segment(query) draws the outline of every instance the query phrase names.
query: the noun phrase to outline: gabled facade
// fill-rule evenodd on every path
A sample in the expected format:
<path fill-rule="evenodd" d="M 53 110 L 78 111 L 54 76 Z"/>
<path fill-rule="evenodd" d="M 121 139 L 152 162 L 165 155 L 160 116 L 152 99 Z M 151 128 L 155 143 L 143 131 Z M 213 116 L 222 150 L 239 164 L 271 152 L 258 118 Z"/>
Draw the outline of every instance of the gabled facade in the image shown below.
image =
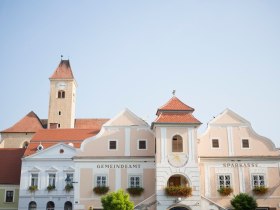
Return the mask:
<path fill-rule="evenodd" d="M 198 150 L 200 162 L 201 180 L 200 178 L 203 209 L 231 209 L 230 201 L 234 195 L 241 193 L 246 193 L 254 196 L 257 200 L 259 208 L 266 210 L 279 209 L 280 201 L 280 176 L 279 172 L 280 160 L 280 152 L 270 140 L 257 134 L 252 128 L 249 122 L 229 109 L 226 110 L 209 122 L 208 127 L 205 133 L 198 137 Z M 227 196 L 225 191 L 230 192 Z M 263 191 L 263 195 L 258 191 Z"/>
<path fill-rule="evenodd" d="M 88 209 L 91 207 L 94 209 L 102 209 L 100 198 L 103 194 L 101 189 L 105 189 L 109 192 L 115 191 L 122 188 L 126 191 L 132 190 L 131 198 L 135 204 L 140 208 L 149 207 L 149 209 L 155 209 L 155 193 L 154 189 L 155 181 L 155 160 L 154 156 L 155 152 L 154 135 L 148 124 L 127 109 L 126 109 L 104 124 L 99 134 L 84 141 L 79 152 L 74 158 L 76 172 L 75 179 L 79 184 L 75 191 L 75 204 L 74 209 Z M 138 191 L 139 195 L 133 195 L 134 187 Z"/>

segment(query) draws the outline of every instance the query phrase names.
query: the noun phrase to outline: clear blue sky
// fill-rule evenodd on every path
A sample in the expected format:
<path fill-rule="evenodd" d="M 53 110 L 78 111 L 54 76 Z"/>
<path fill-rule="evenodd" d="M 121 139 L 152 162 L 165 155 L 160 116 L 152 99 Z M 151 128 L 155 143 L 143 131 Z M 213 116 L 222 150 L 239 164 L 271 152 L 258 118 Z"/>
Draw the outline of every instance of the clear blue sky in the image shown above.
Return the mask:
<path fill-rule="evenodd" d="M 112 117 L 126 107 L 149 122 L 154 121 L 156 109 L 170 99 L 172 90 L 176 89 L 176 95 L 183 101 L 196 109 L 194 115 L 204 124 L 198 132 L 204 132 L 207 122 L 228 107 L 251 122 L 256 132 L 271 139 L 280 148 L 280 37 L 280 1 L 244 0 L 227 1 L 221 0 L 204 1 L 170 0 L 141 0 L 135 1 L 123 0 L 74 1 L 70 0 L 30 1 L 0 0 L 0 101 L 0 131 L 11 126 L 32 110 L 41 118 L 47 118 L 49 94 L 49 78 L 59 63 L 61 53 L 67 60 L 69 57 L 78 84 L 76 118 Z"/>

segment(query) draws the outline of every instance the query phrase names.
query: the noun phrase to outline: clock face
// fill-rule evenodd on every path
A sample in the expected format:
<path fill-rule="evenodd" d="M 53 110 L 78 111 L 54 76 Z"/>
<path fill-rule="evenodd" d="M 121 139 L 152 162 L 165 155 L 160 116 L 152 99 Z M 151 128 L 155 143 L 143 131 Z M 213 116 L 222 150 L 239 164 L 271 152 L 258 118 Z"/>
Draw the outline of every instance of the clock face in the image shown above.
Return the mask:
<path fill-rule="evenodd" d="M 188 155 L 186 154 L 175 154 L 177 153 L 168 155 L 168 161 L 170 164 L 171 165 L 175 167 L 182 167 L 187 163 L 188 159 Z"/>
<path fill-rule="evenodd" d="M 67 87 L 67 84 L 64 82 L 58 82 L 56 85 L 56 86 L 58 89 L 63 90 Z"/>

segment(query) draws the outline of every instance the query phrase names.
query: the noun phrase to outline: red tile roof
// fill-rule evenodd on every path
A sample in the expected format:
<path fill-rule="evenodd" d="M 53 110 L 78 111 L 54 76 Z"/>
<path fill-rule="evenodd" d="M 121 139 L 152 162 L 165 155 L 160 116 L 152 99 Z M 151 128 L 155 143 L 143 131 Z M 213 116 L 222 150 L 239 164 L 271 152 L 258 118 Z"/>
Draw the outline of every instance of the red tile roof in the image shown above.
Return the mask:
<path fill-rule="evenodd" d="M 175 96 L 173 96 L 166 104 L 160 107 L 157 111 L 157 115 L 160 113 L 158 112 L 165 111 L 193 111 L 195 110 L 191 107 L 185 104 L 181 101 Z"/>
<path fill-rule="evenodd" d="M 20 184 L 21 166 L 21 159 L 23 156 L 25 149 L 19 148 L 8 149 L 4 148 L 6 149 L 0 149 L 0 165 L 1 169 L 0 176 L 0 184 L 13 184 L 18 185 Z"/>
<path fill-rule="evenodd" d="M 50 78 L 51 79 L 74 79 L 73 73 L 71 69 L 70 62 L 69 60 L 61 60 L 60 64 L 59 65 Z"/>
<path fill-rule="evenodd" d="M 1 131 L 1 132 L 5 133 L 20 132 L 27 133 L 29 132 L 34 133 L 40 129 L 44 128 L 43 127 L 40 120 L 36 114 L 32 111 L 29 113 L 23 118 L 11 127 L 5 130 Z"/>
<path fill-rule="evenodd" d="M 110 119 L 75 119 L 75 128 L 80 129 L 100 129 L 102 125 L 108 121 Z"/>
<path fill-rule="evenodd" d="M 161 113 L 154 122 L 155 123 L 179 123 L 196 124 L 201 124 L 201 122 L 194 117 L 191 113 Z"/>
<path fill-rule="evenodd" d="M 42 129 L 37 132 L 33 137 L 30 142 L 23 156 L 27 156 L 32 154 L 36 152 L 39 144 L 43 145 L 44 149 L 45 149 L 58 143 L 62 142 L 67 144 L 71 143 L 75 146 L 73 147 L 79 148 L 83 140 L 92 136 L 96 135 L 99 131 L 101 129 Z"/>

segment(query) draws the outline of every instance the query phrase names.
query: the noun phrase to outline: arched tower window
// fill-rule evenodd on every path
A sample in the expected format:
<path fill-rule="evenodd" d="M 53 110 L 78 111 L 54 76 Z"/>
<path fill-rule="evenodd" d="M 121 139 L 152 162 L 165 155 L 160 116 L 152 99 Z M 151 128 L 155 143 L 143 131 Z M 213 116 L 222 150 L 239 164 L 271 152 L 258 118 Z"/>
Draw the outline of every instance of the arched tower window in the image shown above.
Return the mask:
<path fill-rule="evenodd" d="M 59 90 L 58 93 L 58 98 L 65 98 L 65 91 L 61 90 Z"/>
<path fill-rule="evenodd" d="M 25 149 L 28 147 L 29 143 L 26 141 L 25 141 L 22 146 L 22 148 L 26 148 Z"/>
<path fill-rule="evenodd" d="M 181 136 L 179 135 L 175 135 L 174 137 L 173 135 L 172 142 L 172 152 L 183 152 L 183 140 Z"/>

